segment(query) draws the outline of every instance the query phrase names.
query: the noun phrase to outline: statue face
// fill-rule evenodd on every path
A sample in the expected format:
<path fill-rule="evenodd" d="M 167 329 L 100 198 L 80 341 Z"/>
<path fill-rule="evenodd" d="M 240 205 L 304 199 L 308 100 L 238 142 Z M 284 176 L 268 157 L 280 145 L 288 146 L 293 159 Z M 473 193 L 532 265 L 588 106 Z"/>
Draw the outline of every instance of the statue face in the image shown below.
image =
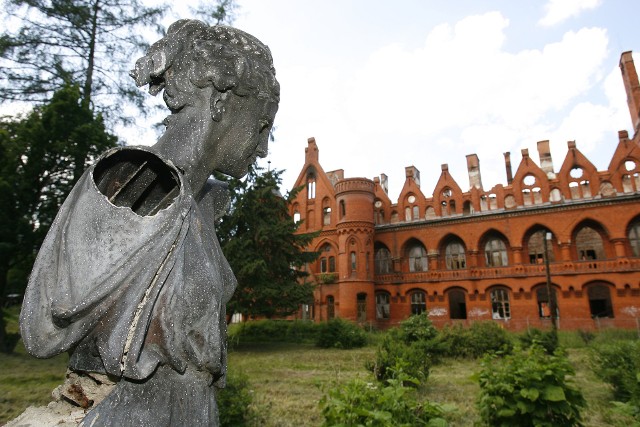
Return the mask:
<path fill-rule="evenodd" d="M 255 162 L 257 157 L 267 157 L 269 133 L 279 104 L 271 100 L 259 99 L 253 96 L 240 97 L 234 94 L 227 104 L 220 124 L 225 130 L 221 138 L 210 142 L 215 145 L 215 169 L 233 177 L 240 178 L 247 174 L 248 167 Z"/>

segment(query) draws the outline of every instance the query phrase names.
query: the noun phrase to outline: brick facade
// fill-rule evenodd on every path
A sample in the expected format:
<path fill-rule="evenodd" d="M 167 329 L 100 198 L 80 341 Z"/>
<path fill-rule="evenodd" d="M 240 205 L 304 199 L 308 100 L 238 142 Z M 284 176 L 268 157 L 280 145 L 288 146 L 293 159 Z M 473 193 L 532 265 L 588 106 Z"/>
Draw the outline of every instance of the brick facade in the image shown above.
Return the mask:
<path fill-rule="evenodd" d="M 634 129 L 632 139 L 625 130 L 618 133 L 617 147 L 607 170 L 599 171 L 580 151 L 575 142 L 568 142 L 567 153 L 559 170 L 554 169 L 548 141 L 537 142 L 539 164 L 522 149 L 522 160 L 513 172 L 509 153 L 505 153 L 507 185 L 497 184 L 487 191 L 483 188 L 478 157 L 474 154 L 467 156 L 469 187 L 465 192 L 450 174 L 445 164 L 431 196 L 427 197 L 420 185 L 420 172 L 413 166 L 407 167 L 404 186 L 397 201 L 389 200 L 385 175 L 370 180 L 365 178 L 345 178 L 342 170 L 325 172 L 319 161 L 319 150 L 314 138 L 309 138 L 305 153 L 305 163 L 294 186 L 305 186 L 290 208 L 295 220 L 303 220 L 300 232 L 322 230 L 308 249 L 321 252 L 318 261 L 308 267 L 316 284 L 315 303 L 301 312 L 317 321 L 339 317 L 383 327 L 393 325 L 414 313 L 427 311 L 435 324 L 493 319 L 512 329 L 548 325 L 551 313 L 548 288 L 557 302 L 560 328 L 640 327 L 640 117 L 640 87 L 630 52 L 624 52 L 620 63 Z M 548 256 L 548 271 L 545 264 L 545 252 Z"/>

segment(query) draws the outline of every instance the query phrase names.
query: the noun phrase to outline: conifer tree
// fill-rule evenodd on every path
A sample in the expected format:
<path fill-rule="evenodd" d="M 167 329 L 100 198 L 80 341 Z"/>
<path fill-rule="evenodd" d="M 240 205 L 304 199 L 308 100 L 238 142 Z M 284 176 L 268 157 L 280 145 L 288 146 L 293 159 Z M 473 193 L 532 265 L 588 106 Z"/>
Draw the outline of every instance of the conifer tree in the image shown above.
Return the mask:
<path fill-rule="evenodd" d="M 137 54 L 146 46 L 144 32 L 151 28 L 160 33 L 159 21 L 164 13 L 163 7 L 145 7 L 139 0 L 4 0 L 4 5 L 11 22 L 19 23 L 17 30 L 11 31 L 8 25 L 0 36 L 0 101 L 24 101 L 40 103 L 47 101 L 56 90 L 66 84 L 75 84 L 80 87 L 83 104 L 103 110 L 120 112 L 123 100 L 130 100 L 141 106 L 143 98 L 142 92 L 136 88 L 128 73 Z"/>
<path fill-rule="evenodd" d="M 307 279 L 306 264 L 317 259 L 318 253 L 305 251 L 306 246 L 314 238 L 316 234 L 296 234 L 300 222 L 295 224 L 289 212 L 289 204 L 297 192 L 291 192 L 283 197 L 279 190 L 281 180 L 279 171 L 261 172 L 252 168 L 246 180 L 230 180 L 230 186 L 235 194 L 231 212 L 220 221 L 217 228 L 218 235 L 224 252 L 238 280 L 238 287 L 228 307 L 229 314 L 240 313 L 245 317 L 263 316 L 267 318 L 290 315 L 299 310 L 301 304 L 311 304 L 313 300 L 313 286 Z"/>

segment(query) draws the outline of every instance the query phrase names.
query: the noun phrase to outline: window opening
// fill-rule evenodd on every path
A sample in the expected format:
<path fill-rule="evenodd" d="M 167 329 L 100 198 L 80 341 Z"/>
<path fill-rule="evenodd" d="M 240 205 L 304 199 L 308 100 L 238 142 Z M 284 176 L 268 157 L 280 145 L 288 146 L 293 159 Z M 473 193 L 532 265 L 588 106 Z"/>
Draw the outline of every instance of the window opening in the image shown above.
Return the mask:
<path fill-rule="evenodd" d="M 490 295 L 491 299 L 492 309 L 492 318 L 498 320 L 505 320 L 510 319 L 511 315 L 510 310 L 509 293 L 507 289 L 502 288 L 498 288 L 491 291 Z"/>
<path fill-rule="evenodd" d="M 411 294 L 411 311 L 412 315 L 419 315 L 426 312 L 426 297 L 424 291 L 416 291 Z"/>
<path fill-rule="evenodd" d="M 508 265 L 508 256 L 505 244 L 503 240 L 496 238 L 492 238 L 486 243 L 485 248 L 485 253 L 486 265 L 492 267 L 499 267 Z"/>
<path fill-rule="evenodd" d="M 450 319 L 467 319 L 466 303 L 466 299 L 464 291 L 455 289 L 448 292 L 450 315 Z"/>
<path fill-rule="evenodd" d="M 381 293 L 376 293 L 376 318 L 379 320 L 390 319 L 390 297 L 388 293 Z"/>
<path fill-rule="evenodd" d="M 445 257 L 446 265 L 447 269 L 452 270 L 462 269 L 466 268 L 466 261 L 464 248 L 462 244 L 458 242 L 450 242 L 446 247 L 445 253 Z"/>

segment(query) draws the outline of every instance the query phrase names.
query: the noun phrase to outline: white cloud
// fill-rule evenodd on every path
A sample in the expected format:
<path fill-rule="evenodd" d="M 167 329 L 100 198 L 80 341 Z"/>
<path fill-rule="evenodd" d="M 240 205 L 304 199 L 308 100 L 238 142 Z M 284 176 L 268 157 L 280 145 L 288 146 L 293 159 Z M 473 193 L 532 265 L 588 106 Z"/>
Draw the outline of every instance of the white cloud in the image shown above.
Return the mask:
<path fill-rule="evenodd" d="M 439 25 L 433 28 L 418 47 L 398 42 L 380 47 L 369 55 L 366 61 L 351 68 L 339 64 L 324 66 L 303 64 L 277 70 L 283 86 L 281 109 L 276 120 L 276 142 L 271 147 L 273 166 L 287 165 L 290 169 L 284 176 L 284 188 L 291 188 L 304 158 L 303 149 L 290 150 L 309 137 L 315 136 L 320 149 L 320 160 L 325 170 L 344 168 L 346 177 L 362 176 L 371 178 L 385 172 L 389 177 L 391 200 L 396 199 L 404 182 L 404 166 L 415 165 L 421 172 L 423 193 L 429 198 L 439 176 L 441 163 L 448 163 L 450 172 L 464 190 L 468 188 L 465 155 L 475 153 L 479 156 L 483 183 L 486 190 L 500 183 L 506 183 L 503 152 L 511 152 L 514 171 L 519 163 L 521 148 L 528 148 L 533 159 L 537 161 L 536 141 L 550 139 L 556 170 L 566 154 L 566 140 L 577 140 L 579 149 L 588 154 L 617 139 L 611 126 L 627 108 L 612 99 L 624 95 L 618 72 L 608 62 L 608 33 L 603 28 L 586 28 L 567 32 L 558 40 L 535 49 L 508 51 L 505 44 L 509 20 L 498 11 L 465 18 L 456 23 Z M 594 90 L 602 101 L 589 101 Z"/>
<path fill-rule="evenodd" d="M 540 25 L 545 26 L 552 26 L 562 22 L 569 18 L 579 15 L 582 11 L 596 8 L 601 4 L 601 0 L 549 0 L 545 6 L 546 14 L 539 22 Z"/>

